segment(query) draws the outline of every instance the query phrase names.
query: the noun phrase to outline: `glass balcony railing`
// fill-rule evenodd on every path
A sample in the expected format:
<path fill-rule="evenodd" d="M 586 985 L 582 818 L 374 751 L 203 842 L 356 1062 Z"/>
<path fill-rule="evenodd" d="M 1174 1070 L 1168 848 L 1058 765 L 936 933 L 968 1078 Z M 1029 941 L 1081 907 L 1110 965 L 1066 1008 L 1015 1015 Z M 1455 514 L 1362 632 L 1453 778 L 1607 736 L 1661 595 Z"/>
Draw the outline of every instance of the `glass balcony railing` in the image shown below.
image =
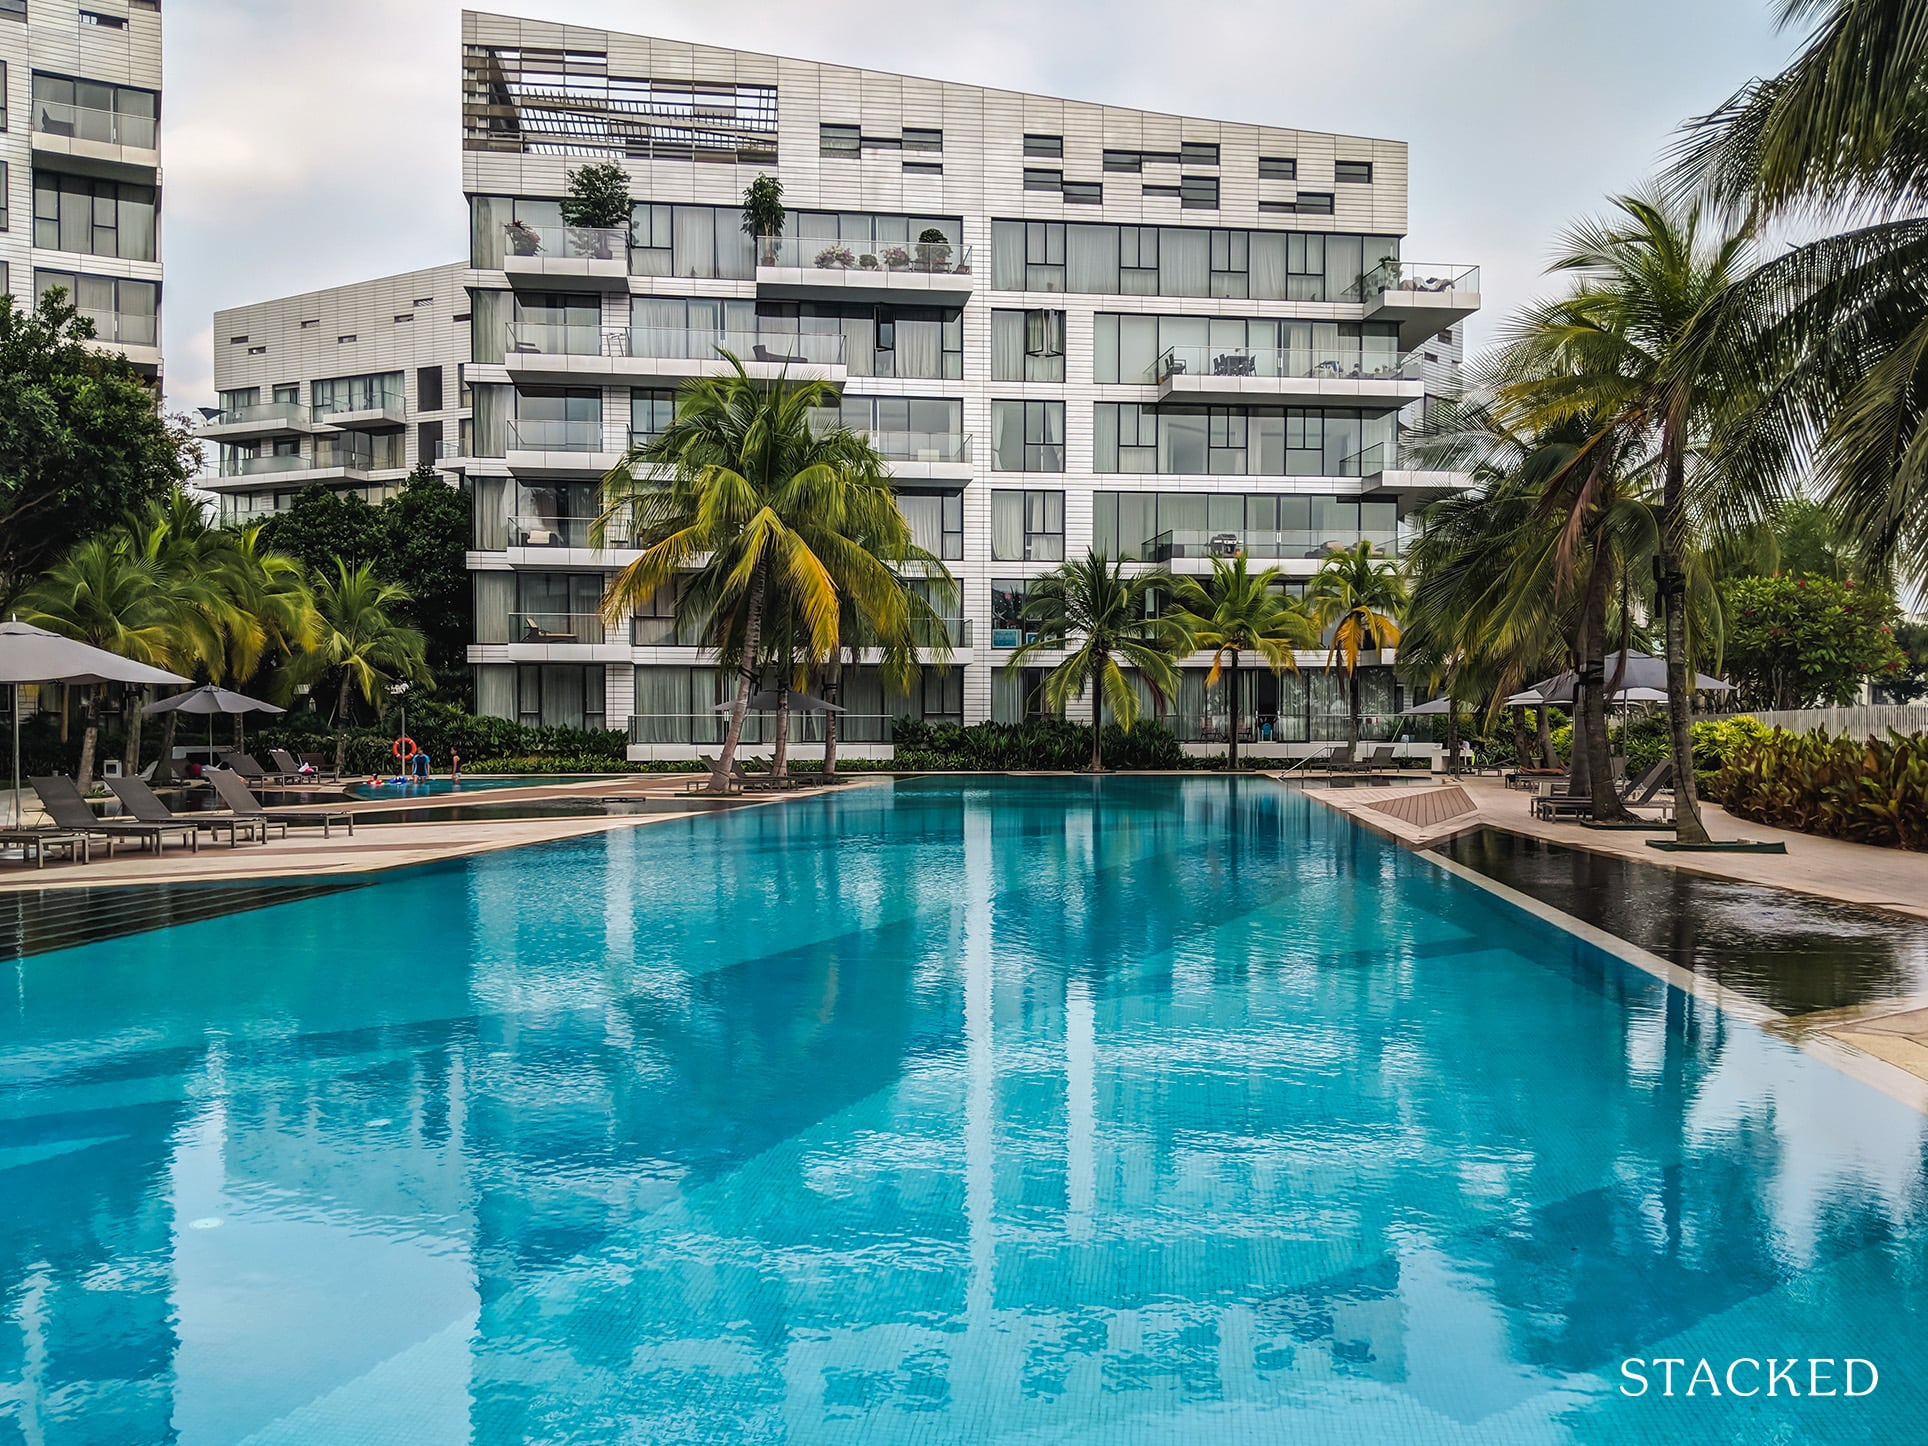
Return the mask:
<path fill-rule="evenodd" d="M 82 308 L 79 313 L 94 322 L 96 340 L 130 346 L 153 347 L 158 345 L 158 318 L 154 315 L 109 312 Z"/>
<path fill-rule="evenodd" d="M 759 266 L 855 272 L 885 276 L 892 274 L 971 274 L 972 247 L 944 242 L 875 243 L 807 237 L 762 238 L 756 242 Z"/>
<path fill-rule="evenodd" d="M 595 516 L 565 517 L 530 514 L 511 517 L 508 532 L 508 546 L 520 547 L 592 548 L 596 546 L 593 536 Z M 632 549 L 635 545 L 634 539 L 626 534 L 626 529 L 617 523 L 610 523 L 602 545 L 606 549 Z"/>
<path fill-rule="evenodd" d="M 45 135 L 151 150 L 157 146 L 157 121 L 155 117 L 124 113 L 88 106 L 37 98 L 33 103 L 34 130 Z"/>
<path fill-rule="evenodd" d="M 1352 529 L 1327 532 L 1305 529 L 1267 531 L 1255 530 L 1170 530 L 1153 538 L 1147 548 L 1149 560 L 1156 562 L 1215 557 L 1229 558 L 1242 553 L 1251 560 L 1316 560 L 1363 540 L 1372 542 L 1376 550 L 1391 556 L 1397 553 L 1398 535 L 1396 531 Z"/>
<path fill-rule="evenodd" d="M 694 330 L 670 328 L 634 328 L 623 334 L 622 348 L 629 357 L 665 360 L 720 360 L 724 351 L 744 362 L 840 366 L 844 363 L 844 336 L 839 333 L 790 333 Z"/>
<path fill-rule="evenodd" d="M 405 415 L 405 400 L 402 392 L 383 391 L 357 393 L 316 401 L 311 409 L 315 421 L 323 421 L 332 416 L 368 413 L 379 413 L 399 419 Z"/>
<path fill-rule="evenodd" d="M 619 261 L 627 265 L 629 233 L 626 227 L 587 227 L 560 225 L 536 225 L 515 220 L 506 224 L 505 258 L 513 260 L 552 259 Z"/>
<path fill-rule="evenodd" d="M 1237 733 L 1242 743 L 1334 743 L 1347 741 L 1350 721 L 1346 715 L 1262 712 L 1240 716 Z M 1171 712 L 1159 718 L 1180 743 L 1226 744 L 1233 725 L 1225 713 L 1189 714 Z M 1411 722 L 1399 718 L 1363 715 L 1360 724 L 1361 741 L 1387 742 L 1396 738 Z"/>
<path fill-rule="evenodd" d="M 600 644 L 606 641 L 606 626 L 600 614 L 593 612 L 511 612 L 509 616 L 509 635 L 511 643 Z"/>
<path fill-rule="evenodd" d="M 364 436 L 319 436 L 315 442 L 313 466 L 320 469 L 337 468 L 358 472 L 373 470 L 379 465 L 401 466 L 399 459 L 392 462 L 378 461 L 371 443 Z"/>
<path fill-rule="evenodd" d="M 308 459 L 297 453 L 287 454 L 266 454 L 254 456 L 237 456 L 222 458 L 217 474 L 222 477 L 251 477 L 304 470 L 314 465 Z"/>
<path fill-rule="evenodd" d="M 1369 303 L 1390 292 L 1431 293 L 1465 292 L 1478 293 L 1480 289 L 1480 272 L 1477 266 L 1417 262 L 1394 259 L 1383 261 L 1362 275 L 1352 291 L 1355 298 Z"/>
<path fill-rule="evenodd" d="M 309 409 L 300 403 L 285 401 L 272 401 L 227 408 L 211 419 L 208 425 L 221 426 L 248 424 L 281 424 L 291 427 L 306 425 L 310 419 Z"/>
<path fill-rule="evenodd" d="M 595 453 L 603 451 L 603 429 L 601 421 L 513 418 L 506 422 L 507 446 L 509 450 Z"/>
<path fill-rule="evenodd" d="M 598 325 L 525 321 L 505 325 L 505 360 L 511 363 L 519 356 L 535 355 L 556 356 L 564 355 L 593 356 L 625 354 L 624 331 L 607 332 Z"/>
<path fill-rule="evenodd" d="M 1286 349 L 1184 345 L 1167 348 L 1154 364 L 1151 380 L 1158 384 L 1175 375 L 1206 376 L 1214 378 L 1348 380 L 1419 380 L 1421 359 L 1416 353 L 1364 352 L 1357 350 Z"/>
<path fill-rule="evenodd" d="M 972 459 L 972 434 L 940 432 L 872 430 L 865 433 L 881 456 L 894 461 L 944 463 L 969 463 Z"/>

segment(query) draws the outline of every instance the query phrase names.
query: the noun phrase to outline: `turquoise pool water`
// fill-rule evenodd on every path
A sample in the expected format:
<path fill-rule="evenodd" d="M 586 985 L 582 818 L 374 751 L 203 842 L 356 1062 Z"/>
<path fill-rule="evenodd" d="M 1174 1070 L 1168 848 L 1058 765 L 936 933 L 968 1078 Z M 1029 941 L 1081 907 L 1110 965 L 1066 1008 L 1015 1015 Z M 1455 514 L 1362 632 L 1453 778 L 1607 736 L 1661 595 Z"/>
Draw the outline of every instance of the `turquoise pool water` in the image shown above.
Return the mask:
<path fill-rule="evenodd" d="M 398 784 L 391 782 L 370 785 L 365 779 L 344 781 L 344 790 L 353 797 L 375 800 L 390 800 L 398 798 L 433 798 L 520 788 L 546 787 L 606 779 L 610 781 L 628 781 L 634 775 L 578 775 L 530 775 L 465 777 L 457 782 L 444 776 Z"/>
<path fill-rule="evenodd" d="M 1919 1440 L 1928 1280 L 1923 1117 L 1262 780 L 1120 779 L 876 786 L 399 873 L 381 883 L 18 960 L 0 1019 L 0 1442 L 1186 1443 L 1895 1442 Z M 1663 1396 L 1622 1397 L 1624 1358 L 1765 1358 L 1869 1358 L 1882 1374 L 1871 1396 L 1796 1399 Z"/>

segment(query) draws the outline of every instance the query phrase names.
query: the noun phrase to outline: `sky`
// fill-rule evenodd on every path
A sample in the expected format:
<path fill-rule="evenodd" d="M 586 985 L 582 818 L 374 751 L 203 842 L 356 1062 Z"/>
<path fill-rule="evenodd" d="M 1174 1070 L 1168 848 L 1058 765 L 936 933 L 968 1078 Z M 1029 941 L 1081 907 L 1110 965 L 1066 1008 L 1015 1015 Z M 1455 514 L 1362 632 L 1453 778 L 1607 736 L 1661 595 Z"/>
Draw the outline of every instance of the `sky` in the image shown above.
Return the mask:
<path fill-rule="evenodd" d="M 790 0 L 503 0 L 503 12 L 1166 112 L 1408 140 L 1410 147 L 1408 258 L 1482 266 L 1484 313 L 1468 330 L 1476 349 L 1512 311 L 1545 290 L 1544 264 L 1562 227 L 1647 177 L 1680 121 L 1710 109 L 1750 77 L 1779 70 L 1797 38 L 1774 31 L 1769 0 L 978 0 L 974 4 L 813 4 Z M 171 0 L 166 10 L 163 161 L 164 336 L 170 409 L 213 404 L 211 330 L 213 310 L 460 259 L 467 226 L 460 187 L 458 0 Z"/>

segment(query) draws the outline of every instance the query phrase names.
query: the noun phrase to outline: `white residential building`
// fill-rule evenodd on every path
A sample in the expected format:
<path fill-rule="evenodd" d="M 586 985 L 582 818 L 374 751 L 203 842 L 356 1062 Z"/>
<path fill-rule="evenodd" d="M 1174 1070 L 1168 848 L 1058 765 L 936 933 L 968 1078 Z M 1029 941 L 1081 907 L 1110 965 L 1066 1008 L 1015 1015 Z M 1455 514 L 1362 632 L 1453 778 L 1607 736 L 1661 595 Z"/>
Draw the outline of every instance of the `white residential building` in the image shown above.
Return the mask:
<path fill-rule="evenodd" d="M 1464 479 L 1401 465 L 1400 421 L 1456 386 L 1463 320 L 1478 307 L 1477 269 L 1406 259 L 1406 146 L 1397 142 L 1174 116 L 471 12 L 464 17 L 463 177 L 472 217 L 468 266 L 439 269 L 424 295 L 465 287 L 467 331 L 424 327 L 399 278 L 326 294 L 352 322 L 323 320 L 309 297 L 219 314 L 215 371 L 227 405 L 315 404 L 300 388 L 320 377 L 402 389 L 402 407 L 357 424 L 397 438 L 396 469 L 427 455 L 408 381 L 430 366 L 463 379 L 442 420 L 443 464 L 475 498 L 476 706 L 504 717 L 629 728 L 633 757 L 687 755 L 721 737 L 713 707 L 731 685 L 674 619 L 673 596 L 611 626 L 597 612 L 606 582 L 635 550 L 589 545 L 599 477 L 669 417 L 679 382 L 726 368 L 725 347 L 759 376 L 822 374 L 842 387 L 844 421 L 871 432 L 896 472 L 903 507 L 922 543 L 945 560 L 961 589 L 948 669 L 931 666 L 910 698 L 886 697 L 871 668 L 845 679 L 846 739 L 882 748 L 893 716 L 1014 721 L 1037 709 L 1037 674 L 1008 673 L 1026 581 L 1089 549 L 1190 573 L 1237 549 L 1302 586 L 1329 547 L 1366 538 L 1392 549 L 1409 511 Z M 1345 737 L 1346 690 L 1316 653 L 1298 677 L 1248 671 L 1236 715 L 1255 743 L 1290 753 Z M 622 163 L 636 201 L 627 225 L 599 232 L 560 223 L 568 172 L 594 159 Z M 1169 714 L 1183 739 L 1221 739 L 1233 709 L 1193 659 Z M 782 237 L 762 244 L 742 231 L 741 196 L 759 174 L 780 179 L 789 216 Z M 313 477 L 307 465 L 276 478 L 246 477 L 239 455 L 223 462 L 231 512 Z M 277 441 L 307 461 L 331 429 L 313 411 Z M 1369 714 L 1396 711 L 1390 669 L 1374 666 L 1364 688 Z"/>
<path fill-rule="evenodd" d="M 159 246 L 161 23 L 157 0 L 0 0 L 0 291 L 12 291 L 23 305 L 50 287 L 60 286 L 94 322 L 100 344 L 124 355 L 142 372 L 158 379 L 162 368 L 159 317 L 162 275 Z"/>

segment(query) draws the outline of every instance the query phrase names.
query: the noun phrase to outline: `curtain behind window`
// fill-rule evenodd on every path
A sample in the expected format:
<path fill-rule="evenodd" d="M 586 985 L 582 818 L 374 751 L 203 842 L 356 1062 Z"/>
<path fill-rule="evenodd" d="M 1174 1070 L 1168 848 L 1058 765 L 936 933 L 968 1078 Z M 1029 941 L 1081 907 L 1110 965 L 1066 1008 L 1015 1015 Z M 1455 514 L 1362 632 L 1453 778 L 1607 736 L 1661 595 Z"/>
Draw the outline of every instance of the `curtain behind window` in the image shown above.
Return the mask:
<path fill-rule="evenodd" d="M 1286 236 L 1282 233 L 1250 232 L 1249 252 L 1250 280 L 1250 294 L 1254 299 L 1286 300 Z"/>
<path fill-rule="evenodd" d="M 943 378 L 942 323 L 934 321 L 911 321 L 899 320 L 896 324 L 896 373 L 897 377 L 939 379 Z"/>
<path fill-rule="evenodd" d="M 472 264 L 475 268 L 496 270 L 502 267 L 506 241 L 505 228 L 511 218 L 511 204 L 507 197 L 476 196 L 471 199 L 472 219 Z M 512 708 L 509 713 L 495 716 L 512 716 Z"/>
<path fill-rule="evenodd" d="M 510 613 L 514 610 L 517 587 L 517 574 L 509 571 L 482 571 L 474 573 L 475 639 L 479 644 L 510 642 Z"/>
<path fill-rule="evenodd" d="M 1119 292 L 1119 244 L 1117 227 L 1113 226 L 1073 224 L 1066 227 L 1067 289 L 1074 292 L 1115 293 Z"/>
<path fill-rule="evenodd" d="M 1013 310 L 995 310 L 992 314 L 992 375 L 994 380 L 1023 380 L 1025 361 L 1026 316 L 1024 312 Z"/>
<path fill-rule="evenodd" d="M 993 490 L 992 495 L 992 557 L 997 560 L 1023 560 L 1024 493 L 1016 490 Z"/>
<path fill-rule="evenodd" d="M 900 510 L 909 526 L 914 545 L 941 557 L 943 537 L 942 519 L 943 503 L 942 497 L 921 495 L 900 495 L 897 500 Z"/>
<path fill-rule="evenodd" d="M 516 669 L 514 665 L 492 664 L 475 666 L 474 671 L 478 715 L 514 720 L 516 716 Z"/>
<path fill-rule="evenodd" d="M 1209 232 L 1188 228 L 1161 228 L 1159 244 L 1159 294 L 1163 296 L 1206 296 L 1209 291 Z"/>
<path fill-rule="evenodd" d="M 992 722 L 1014 724 L 1024 722 L 1024 679 L 1022 675 L 1009 673 L 1002 667 L 997 667 L 992 676 Z"/>
<path fill-rule="evenodd" d="M 716 275 L 715 212 L 711 207 L 679 205 L 674 208 L 672 270 L 675 275 L 683 277 L 712 277 Z"/>
<path fill-rule="evenodd" d="M 993 286 L 1002 290 L 1025 290 L 1026 263 L 1024 226 L 1021 222 L 993 222 Z"/>
<path fill-rule="evenodd" d="M 498 477 L 475 477 L 470 480 L 473 522 L 472 545 L 479 551 L 500 551 L 507 546 L 509 479 Z"/>
<path fill-rule="evenodd" d="M 693 710 L 691 669 L 681 666 L 637 666 L 634 675 L 634 708 L 633 735 L 638 742 L 659 743 L 686 743 L 692 741 L 689 717 Z M 699 704 L 707 706 L 707 696 Z"/>

